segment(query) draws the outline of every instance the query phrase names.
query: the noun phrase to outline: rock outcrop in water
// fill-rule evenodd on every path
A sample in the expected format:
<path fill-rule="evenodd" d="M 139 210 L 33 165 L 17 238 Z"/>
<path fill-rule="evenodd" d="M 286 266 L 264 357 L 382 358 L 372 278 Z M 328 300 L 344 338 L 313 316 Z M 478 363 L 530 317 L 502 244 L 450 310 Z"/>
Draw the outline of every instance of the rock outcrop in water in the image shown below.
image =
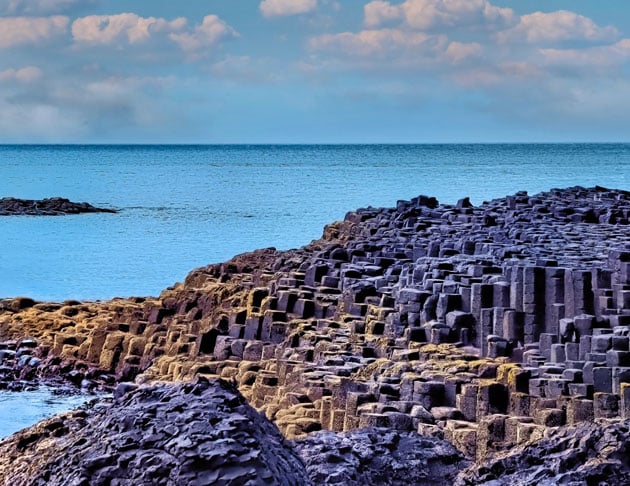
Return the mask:
<path fill-rule="evenodd" d="M 473 206 L 467 198 L 448 206 L 424 195 L 386 209 L 362 208 L 326 228 L 322 239 L 300 249 L 288 251 L 261 250 L 193 271 L 184 282 L 164 291 L 159 298 L 114 300 L 101 303 L 68 302 L 55 304 L 11 300 L 0 302 L 0 339 L 15 339 L 28 336 L 38 341 L 39 374 L 72 373 L 76 381 L 107 373 L 119 381 L 190 380 L 200 376 L 233 380 L 249 403 L 272 420 L 287 438 L 303 439 L 319 430 L 347 432 L 370 427 L 385 427 L 400 434 L 413 432 L 447 439 L 470 458 L 481 462 L 495 453 L 541 438 L 554 427 L 630 417 L 630 192 L 578 187 L 532 195 L 521 193 Z"/>
<path fill-rule="evenodd" d="M 71 201 L 67 199 L 55 197 L 39 200 L 31 200 L 12 198 L 0 198 L 0 216 L 20 216 L 24 215 L 41 216 L 54 216 L 85 213 L 117 213 L 115 209 L 95 207 L 85 202 L 79 203 Z"/>

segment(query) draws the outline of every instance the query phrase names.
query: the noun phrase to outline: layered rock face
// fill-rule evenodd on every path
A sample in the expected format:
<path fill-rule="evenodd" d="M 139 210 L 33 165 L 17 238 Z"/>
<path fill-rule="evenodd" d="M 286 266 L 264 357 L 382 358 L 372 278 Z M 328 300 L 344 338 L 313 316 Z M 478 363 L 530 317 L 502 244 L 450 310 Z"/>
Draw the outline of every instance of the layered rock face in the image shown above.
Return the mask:
<path fill-rule="evenodd" d="M 13 198 L 0 198 L 0 216 L 28 215 L 31 216 L 54 216 L 85 213 L 116 213 L 117 211 L 113 209 L 95 207 L 85 202 L 79 203 L 63 198 L 58 197 L 39 200 L 29 200 Z"/>
<path fill-rule="evenodd" d="M 446 438 L 470 458 L 483 459 L 491 453 L 544 436 L 549 427 L 630 417 L 630 193 L 599 188 L 570 188 L 530 196 L 523 192 L 474 207 L 464 198 L 452 207 L 423 196 L 396 204 L 396 208 L 358 210 L 326 228 L 322 239 L 300 249 L 282 252 L 266 249 L 193 271 L 184 282 L 151 299 L 117 299 L 102 303 L 41 304 L 22 300 L 0 302 L 0 338 L 13 339 L 28 336 L 38 341 L 39 373 L 72 373 L 77 382 L 111 374 L 119 381 L 190 380 L 199 375 L 233 380 L 251 405 L 267 414 L 287 438 L 302 438 L 320 429 L 346 432 L 365 427 L 386 427 L 400 433 L 413 431 Z"/>

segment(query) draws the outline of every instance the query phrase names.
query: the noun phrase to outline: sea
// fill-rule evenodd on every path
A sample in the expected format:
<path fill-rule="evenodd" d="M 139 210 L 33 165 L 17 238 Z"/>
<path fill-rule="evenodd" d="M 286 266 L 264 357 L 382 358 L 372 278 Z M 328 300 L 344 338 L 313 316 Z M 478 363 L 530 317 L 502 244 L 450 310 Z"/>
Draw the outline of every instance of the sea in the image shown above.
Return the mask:
<path fill-rule="evenodd" d="M 117 214 L 93 214 L 53 217 L 0 217 L 0 297 L 28 296 L 40 301 L 99 300 L 130 296 L 156 296 L 165 288 L 183 280 L 191 269 L 226 260 L 239 253 L 267 247 L 282 249 L 297 248 L 321 236 L 324 225 L 343 218 L 346 212 L 361 207 L 392 207 L 399 200 L 422 195 L 434 196 L 444 203 L 452 204 L 466 196 L 475 204 L 524 190 L 531 194 L 565 186 L 599 186 L 630 190 L 630 144 L 579 144 L 324 145 L 0 145 L 0 196 L 37 199 L 57 196 L 119 210 Z M 15 400 L 32 401 L 23 394 L 8 400 L 0 391 L 0 437 L 10 402 L 12 420 L 20 412 Z"/>

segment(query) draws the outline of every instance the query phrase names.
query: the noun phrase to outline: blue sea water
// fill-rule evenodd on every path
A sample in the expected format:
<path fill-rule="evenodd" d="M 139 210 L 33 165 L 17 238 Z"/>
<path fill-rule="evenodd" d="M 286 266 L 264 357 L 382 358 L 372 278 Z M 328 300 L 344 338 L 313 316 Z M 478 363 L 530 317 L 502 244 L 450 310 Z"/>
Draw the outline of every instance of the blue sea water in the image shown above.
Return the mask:
<path fill-rule="evenodd" d="M 526 144 L 476 145 L 156 146 L 0 146 L 0 197 L 39 198 L 58 196 L 122 210 L 117 214 L 95 214 L 60 217 L 0 217 L 0 298 L 22 295 L 42 300 L 105 299 L 117 296 L 158 295 L 163 288 L 183 279 L 192 268 L 226 260 L 238 253 L 269 246 L 285 249 L 301 246 L 320 236 L 324 225 L 344 217 L 347 211 L 366 206 L 392 206 L 400 199 L 409 199 L 420 194 L 435 196 L 447 204 L 467 195 L 476 203 L 525 190 L 534 193 L 556 187 L 597 185 L 630 190 L 630 144 Z M 78 404 L 43 390 L 32 395 L 0 393 L 0 438 L 47 415 Z"/>
<path fill-rule="evenodd" d="M 79 407 L 95 397 L 82 394 L 70 395 L 59 395 L 53 388 L 42 386 L 35 390 L 18 392 L 10 391 L 0 391 L 0 439 L 31 425 L 49 416 Z"/>
<path fill-rule="evenodd" d="M 320 236 L 324 225 L 344 217 L 346 211 L 365 206 L 393 206 L 398 199 L 407 199 L 422 194 L 436 196 L 441 202 L 452 203 L 466 195 L 475 203 L 524 190 L 534 193 L 556 187 L 598 185 L 630 190 L 630 144 L 476 144 L 462 145 L 154 146 L 0 146 L 0 197 L 39 198 L 58 196 L 122 210 L 118 213 L 57 217 L 0 217 L 0 297 L 24 295 L 43 300 L 86 299 L 152 295 L 180 280 L 193 268 L 225 260 L 238 253 L 269 246 L 285 249 L 301 246 Z"/>

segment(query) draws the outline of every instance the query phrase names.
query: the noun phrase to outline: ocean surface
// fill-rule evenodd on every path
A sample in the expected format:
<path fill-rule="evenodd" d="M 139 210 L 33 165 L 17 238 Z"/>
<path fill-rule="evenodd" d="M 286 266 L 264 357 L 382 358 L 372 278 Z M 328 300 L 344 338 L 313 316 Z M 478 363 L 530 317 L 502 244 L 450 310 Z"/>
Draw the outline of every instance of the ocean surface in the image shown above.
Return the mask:
<path fill-rule="evenodd" d="M 58 196 L 122 210 L 117 214 L 95 214 L 59 217 L 0 217 L 0 297 L 27 296 L 42 300 L 107 299 L 116 296 L 155 296 L 164 288 L 182 280 L 192 268 L 226 260 L 236 254 L 258 248 L 274 246 L 279 249 L 299 247 L 321 236 L 324 224 L 343 218 L 347 211 L 366 206 L 394 206 L 398 200 L 425 194 L 450 204 L 467 195 L 476 203 L 524 190 L 534 193 L 555 187 L 599 185 L 630 190 L 630 144 L 475 144 L 463 145 L 158 146 L 0 146 L 0 197 L 39 198 Z"/>
<path fill-rule="evenodd" d="M 366 206 L 394 206 L 399 199 L 409 199 L 423 193 L 450 204 L 468 195 L 474 204 L 523 190 L 532 194 L 558 187 L 595 185 L 630 190 L 630 144 L 476 144 L 468 145 L 148 146 L 0 146 L 0 196 L 35 199 L 58 196 L 121 210 L 117 213 L 56 217 L 0 217 L 0 297 L 29 296 L 39 300 L 95 300 L 123 296 L 158 295 L 162 289 L 184 279 L 192 268 L 223 261 L 241 252 L 266 247 L 286 249 L 302 246 L 321 236 L 324 225 L 343 218 L 347 211 Z M 0 393 L 0 437 L 40 418 L 76 404 L 61 401 L 45 390 L 38 396 Z"/>

